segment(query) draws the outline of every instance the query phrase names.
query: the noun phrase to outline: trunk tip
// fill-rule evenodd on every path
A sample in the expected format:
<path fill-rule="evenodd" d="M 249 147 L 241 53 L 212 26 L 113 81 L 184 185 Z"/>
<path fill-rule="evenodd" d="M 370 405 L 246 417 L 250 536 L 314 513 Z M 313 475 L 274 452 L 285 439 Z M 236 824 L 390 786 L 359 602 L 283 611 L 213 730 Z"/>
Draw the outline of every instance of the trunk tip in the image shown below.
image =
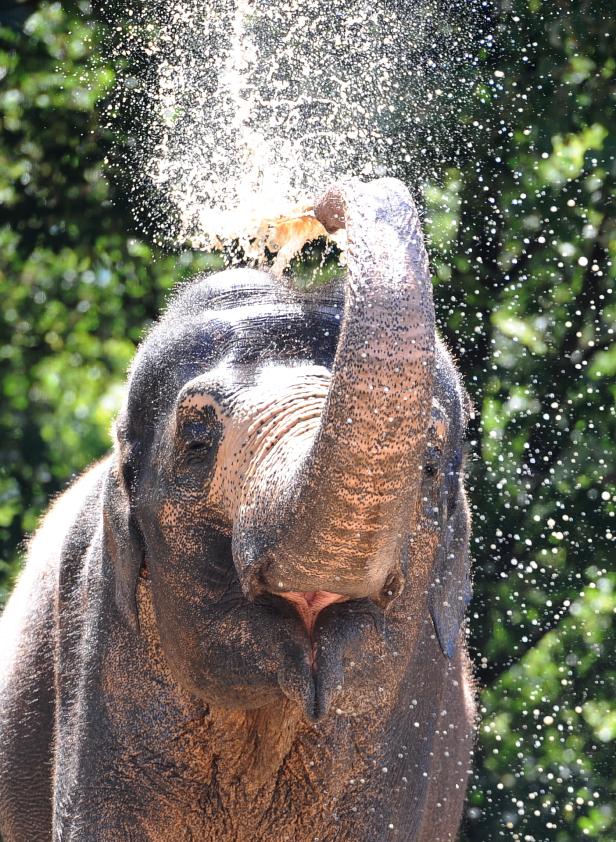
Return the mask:
<path fill-rule="evenodd" d="M 346 227 L 345 209 L 345 205 L 342 186 L 338 184 L 334 184 L 327 189 L 316 201 L 314 207 L 314 213 L 317 220 L 324 226 L 328 233 L 333 233 Z"/>

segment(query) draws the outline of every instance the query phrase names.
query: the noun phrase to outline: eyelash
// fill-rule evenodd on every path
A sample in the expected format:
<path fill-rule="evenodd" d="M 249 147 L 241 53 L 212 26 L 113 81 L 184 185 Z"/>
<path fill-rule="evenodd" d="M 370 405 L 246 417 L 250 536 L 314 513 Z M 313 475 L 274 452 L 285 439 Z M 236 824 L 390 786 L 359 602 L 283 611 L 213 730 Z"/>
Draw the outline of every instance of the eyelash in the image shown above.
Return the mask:
<path fill-rule="evenodd" d="M 187 419 L 178 432 L 182 458 L 185 462 L 189 463 L 202 461 L 210 454 L 216 443 L 216 426 L 200 418 L 191 420 Z"/>
<path fill-rule="evenodd" d="M 187 463 L 198 463 L 207 457 L 212 451 L 214 444 L 213 437 L 209 436 L 207 438 L 201 439 L 195 439 L 187 443 L 185 457 Z"/>
<path fill-rule="evenodd" d="M 210 449 L 212 445 L 211 439 L 206 440 L 194 440 L 188 443 L 187 449 L 190 451 L 200 451 L 206 448 Z"/>

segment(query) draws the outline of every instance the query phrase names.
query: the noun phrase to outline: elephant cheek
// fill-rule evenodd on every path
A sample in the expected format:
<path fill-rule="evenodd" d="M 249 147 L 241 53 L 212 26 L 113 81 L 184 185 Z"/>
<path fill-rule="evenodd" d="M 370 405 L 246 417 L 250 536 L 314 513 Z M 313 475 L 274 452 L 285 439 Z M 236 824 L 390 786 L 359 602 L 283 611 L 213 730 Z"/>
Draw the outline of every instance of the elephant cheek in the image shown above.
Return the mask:
<path fill-rule="evenodd" d="M 408 575 L 408 584 L 406 590 L 409 595 L 426 594 L 432 578 L 436 554 L 439 548 L 440 532 L 440 524 L 435 528 L 433 521 L 421 518 L 419 522 L 419 526 L 414 532 L 409 548 Z M 415 602 L 415 613 L 421 609 L 421 603 Z"/>

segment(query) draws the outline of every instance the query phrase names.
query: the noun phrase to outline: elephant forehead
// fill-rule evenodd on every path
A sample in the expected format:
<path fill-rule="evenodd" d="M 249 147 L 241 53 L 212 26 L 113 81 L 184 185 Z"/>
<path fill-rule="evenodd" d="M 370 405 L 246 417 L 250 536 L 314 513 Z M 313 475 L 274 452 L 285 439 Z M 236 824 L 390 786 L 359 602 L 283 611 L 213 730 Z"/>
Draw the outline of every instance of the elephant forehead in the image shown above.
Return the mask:
<path fill-rule="evenodd" d="M 240 501 L 238 495 L 241 488 L 257 470 L 275 473 L 273 466 L 279 463 L 282 469 L 286 463 L 281 454 L 293 450 L 298 460 L 314 438 L 326 399 L 331 375 L 324 367 L 309 365 L 290 366 L 270 365 L 261 368 L 245 388 L 233 388 L 222 406 L 224 432 L 219 447 L 216 467 L 210 488 L 210 502 L 216 502 L 233 520 L 235 509 Z"/>
<path fill-rule="evenodd" d="M 198 376 L 226 362 L 231 366 L 244 366 L 242 377 L 249 376 L 250 366 L 257 367 L 266 362 L 310 362 L 330 368 L 333 362 L 338 338 L 341 308 L 335 302 L 306 297 L 300 301 L 268 300 L 211 310 L 204 306 L 186 311 L 173 307 L 152 331 L 141 347 L 132 369 L 129 384 L 128 415 L 136 430 L 156 427 L 156 420 L 168 412 L 184 385 Z"/>
<path fill-rule="evenodd" d="M 229 357 L 238 363 L 253 362 L 281 355 L 294 357 L 317 350 L 334 352 L 339 326 L 339 311 L 334 308 L 317 306 L 307 309 L 297 305 L 269 303 L 265 304 L 240 306 L 217 312 L 200 314 L 188 328 L 193 334 L 197 347 L 207 344 L 219 359 Z M 185 337 L 183 329 L 178 336 L 179 349 L 186 347 Z"/>
<path fill-rule="evenodd" d="M 331 379 L 331 372 L 325 367 L 308 363 L 295 365 L 285 365 L 267 364 L 258 368 L 255 372 L 250 385 L 239 393 L 234 392 L 234 404 L 247 406 L 251 412 L 256 411 L 261 415 L 277 414 L 284 411 L 290 405 L 301 406 L 302 402 L 314 398 L 325 400 Z"/>
<path fill-rule="evenodd" d="M 177 398 L 177 409 L 181 412 L 198 412 L 212 406 L 219 415 L 224 414 L 231 415 L 238 421 L 243 418 L 249 420 L 259 415 L 260 423 L 268 417 L 284 413 L 288 405 L 301 406 L 302 402 L 316 398 L 323 401 L 327 394 L 331 377 L 330 369 L 310 362 L 294 361 L 266 362 L 260 365 L 248 364 L 238 364 L 226 359 L 222 364 L 207 372 L 199 374 L 182 387 Z"/>

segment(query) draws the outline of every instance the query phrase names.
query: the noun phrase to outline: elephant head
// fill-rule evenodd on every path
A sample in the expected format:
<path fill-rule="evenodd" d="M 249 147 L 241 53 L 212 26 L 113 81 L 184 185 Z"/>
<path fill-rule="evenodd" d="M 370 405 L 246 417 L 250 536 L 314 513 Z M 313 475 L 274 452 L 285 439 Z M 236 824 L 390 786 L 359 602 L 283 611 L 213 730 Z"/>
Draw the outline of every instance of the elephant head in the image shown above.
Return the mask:
<path fill-rule="evenodd" d="M 214 704 L 249 709 L 271 703 L 282 693 L 300 703 L 311 719 L 325 715 L 333 697 L 360 687 L 365 702 L 377 647 L 382 661 L 391 647 L 404 648 L 409 624 L 431 616 L 445 657 L 453 654 L 468 596 L 468 516 L 461 476 L 461 440 L 465 414 L 463 390 L 448 352 L 436 337 L 430 276 L 417 213 L 408 190 L 398 181 L 385 179 L 365 184 L 355 179 L 334 187 L 316 204 L 315 213 L 327 229 L 347 228 L 349 268 L 342 286 L 310 294 L 291 291 L 268 275 L 251 270 L 233 270 L 183 286 L 139 350 L 130 375 L 127 400 L 117 424 L 116 469 L 109 479 L 105 523 L 118 607 L 125 621 L 138 630 L 135 588 L 141 566 L 147 568 L 162 649 L 176 678 L 185 688 Z"/>

